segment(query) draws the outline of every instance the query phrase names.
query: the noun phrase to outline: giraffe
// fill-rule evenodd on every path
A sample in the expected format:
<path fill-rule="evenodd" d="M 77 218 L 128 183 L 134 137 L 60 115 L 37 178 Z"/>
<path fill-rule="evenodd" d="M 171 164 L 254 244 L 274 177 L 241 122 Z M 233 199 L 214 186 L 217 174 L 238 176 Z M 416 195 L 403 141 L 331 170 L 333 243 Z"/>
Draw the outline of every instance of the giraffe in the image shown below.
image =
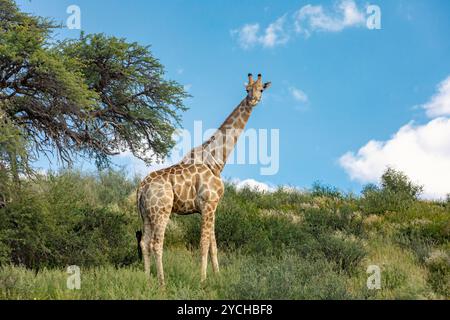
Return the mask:
<path fill-rule="evenodd" d="M 214 134 L 207 141 L 188 152 L 180 162 L 167 168 L 152 172 L 142 180 L 137 191 L 137 206 L 143 222 L 142 234 L 139 230 L 136 235 L 143 257 L 145 273 L 150 277 L 150 260 L 153 255 L 155 260 L 159 285 L 163 287 L 165 283 L 164 277 L 162 256 L 165 230 L 172 213 L 183 215 L 198 213 L 202 215 L 200 244 L 201 262 L 200 274 L 202 283 L 206 279 L 207 271 L 208 252 L 211 258 L 213 273 L 219 272 L 215 231 L 215 212 L 224 191 L 224 185 L 221 179 L 220 174 L 224 167 L 228 156 L 233 149 L 251 114 L 253 109 L 260 101 L 264 90 L 270 87 L 271 82 L 263 83 L 261 74 L 254 80 L 252 74 L 248 74 L 248 81 L 246 88 L 247 95 L 232 112 Z"/>

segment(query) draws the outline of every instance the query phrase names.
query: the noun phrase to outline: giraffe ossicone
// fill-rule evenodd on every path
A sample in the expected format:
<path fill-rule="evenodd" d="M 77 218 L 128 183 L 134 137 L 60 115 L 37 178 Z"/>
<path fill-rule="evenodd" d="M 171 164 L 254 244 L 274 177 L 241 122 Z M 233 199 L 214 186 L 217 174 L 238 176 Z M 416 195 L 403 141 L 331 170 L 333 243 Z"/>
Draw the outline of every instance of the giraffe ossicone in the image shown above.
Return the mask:
<path fill-rule="evenodd" d="M 215 212 L 218 204 L 223 195 L 224 187 L 220 174 L 225 166 L 227 158 L 233 149 L 249 118 L 254 107 L 260 102 L 263 91 L 270 87 L 271 82 L 263 83 L 261 74 L 254 80 L 252 74 L 248 74 L 248 82 L 246 86 L 247 95 L 232 112 L 212 136 L 202 144 L 192 149 L 179 163 L 167 168 L 152 172 L 142 181 L 137 191 L 137 206 L 143 222 L 142 233 L 136 233 L 143 258 L 145 273 L 150 276 L 150 268 L 151 256 L 155 258 L 158 280 L 161 286 L 165 285 L 162 259 L 165 230 L 172 213 L 183 215 L 197 213 L 202 214 L 200 243 L 201 259 L 201 282 L 206 279 L 208 252 L 211 257 L 213 272 L 219 271 L 215 233 Z"/>

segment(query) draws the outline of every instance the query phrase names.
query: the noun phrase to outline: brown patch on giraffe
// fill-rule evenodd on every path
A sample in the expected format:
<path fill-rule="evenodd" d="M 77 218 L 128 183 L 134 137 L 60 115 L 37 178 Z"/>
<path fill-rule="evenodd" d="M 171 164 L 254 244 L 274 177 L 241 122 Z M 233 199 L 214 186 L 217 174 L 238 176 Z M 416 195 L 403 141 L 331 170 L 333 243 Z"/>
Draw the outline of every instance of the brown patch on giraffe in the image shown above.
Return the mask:
<path fill-rule="evenodd" d="M 249 81 L 246 89 L 248 94 L 233 111 L 213 136 L 207 142 L 193 149 L 183 158 L 182 162 L 171 167 L 150 173 L 141 183 L 137 191 L 137 202 L 144 226 L 140 244 L 143 253 L 144 263 L 146 273 L 150 274 L 150 254 L 154 255 L 156 264 L 159 283 L 164 286 L 164 274 L 162 266 L 162 255 L 165 229 L 172 211 L 181 214 L 187 214 L 198 212 L 202 213 L 202 224 L 200 244 L 201 256 L 201 280 L 205 280 L 208 254 L 210 246 L 213 271 L 218 272 L 217 249 L 214 231 L 215 211 L 224 191 L 223 183 L 220 178 L 220 174 L 226 162 L 227 157 L 234 147 L 255 105 L 260 101 L 262 91 L 270 85 L 270 83 L 263 84 L 259 74 L 256 82 L 249 73 Z M 201 157 L 206 150 L 206 158 Z"/>

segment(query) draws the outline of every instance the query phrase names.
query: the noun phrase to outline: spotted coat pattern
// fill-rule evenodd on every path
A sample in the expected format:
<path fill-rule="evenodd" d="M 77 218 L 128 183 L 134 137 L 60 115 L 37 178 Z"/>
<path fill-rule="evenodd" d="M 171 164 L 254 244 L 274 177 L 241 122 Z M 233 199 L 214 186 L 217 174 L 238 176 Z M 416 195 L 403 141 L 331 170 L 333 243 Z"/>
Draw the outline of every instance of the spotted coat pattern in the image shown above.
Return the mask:
<path fill-rule="evenodd" d="M 213 136 L 200 146 L 191 150 L 179 164 L 150 173 L 141 183 L 137 192 L 137 204 L 143 223 L 143 231 L 140 241 L 140 245 L 143 255 L 145 272 L 150 276 L 150 259 L 153 255 L 156 262 L 158 280 L 160 285 L 165 286 L 162 256 L 165 230 L 172 213 L 183 215 L 187 214 L 198 213 L 202 215 L 200 244 L 201 258 L 201 280 L 206 280 L 206 275 L 208 252 L 211 257 L 213 272 L 219 272 L 215 234 L 215 211 L 224 191 L 224 185 L 220 176 L 229 154 L 234 147 L 249 118 L 253 108 L 259 103 L 263 91 L 271 85 L 268 83 L 262 84 L 260 74 L 255 82 L 249 73 L 249 81 L 246 87 L 247 95 L 219 128 Z"/>

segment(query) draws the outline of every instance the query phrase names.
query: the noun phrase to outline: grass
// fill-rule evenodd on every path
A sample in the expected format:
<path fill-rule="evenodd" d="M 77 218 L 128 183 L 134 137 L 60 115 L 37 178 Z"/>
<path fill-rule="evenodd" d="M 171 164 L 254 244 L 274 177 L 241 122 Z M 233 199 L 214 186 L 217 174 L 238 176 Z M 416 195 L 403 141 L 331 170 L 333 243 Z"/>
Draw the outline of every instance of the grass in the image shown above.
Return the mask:
<path fill-rule="evenodd" d="M 3 267 L 0 272 L 0 298 L 5 299 L 166 299 L 278 299 L 347 298 L 345 283 L 334 274 L 330 265 L 322 261 L 311 264 L 302 259 L 289 254 L 281 258 L 261 259 L 237 254 L 221 254 L 222 269 L 219 274 L 214 274 L 209 270 L 208 278 L 205 284 L 200 284 L 198 256 L 185 249 L 170 249 L 165 252 L 166 289 L 162 290 L 158 288 L 154 269 L 150 282 L 146 279 L 141 266 L 132 266 L 121 268 L 115 268 L 111 266 L 81 269 L 81 290 L 71 290 L 66 287 L 68 275 L 64 269 L 43 269 L 36 274 L 32 270 L 18 267 Z M 329 280 L 323 282 L 323 277 Z"/>
<path fill-rule="evenodd" d="M 0 270 L 0 298 L 5 299 L 211 299 L 443 299 L 445 291 L 433 291 L 433 281 L 442 287 L 446 274 L 429 272 L 425 263 L 421 263 L 414 251 L 399 244 L 393 239 L 373 233 L 364 238 L 348 236 L 341 231 L 334 231 L 328 241 L 322 242 L 325 250 L 317 255 L 318 242 L 312 241 L 304 243 L 298 252 L 296 246 L 286 249 L 285 253 L 264 255 L 257 253 L 250 254 L 245 247 L 238 249 L 221 249 L 220 254 L 221 272 L 215 275 L 209 268 L 207 282 L 201 286 L 199 275 L 200 260 L 197 248 L 188 249 L 182 246 L 171 245 L 164 252 L 164 264 L 167 284 L 165 290 L 160 290 L 157 285 L 154 265 L 150 282 L 145 278 L 141 264 L 137 262 L 127 267 L 102 266 L 81 268 L 81 290 L 69 290 L 66 285 L 68 274 L 64 268 L 41 269 L 37 274 L 33 270 L 15 266 L 3 266 Z M 368 290 L 366 286 L 367 277 L 366 268 L 373 264 L 380 266 L 382 273 L 382 290 Z M 177 233 L 181 227 L 176 218 L 167 232 Z M 357 243 L 357 256 L 356 261 L 349 243 Z M 333 251 L 333 243 L 332 239 L 339 239 L 337 251 Z M 288 222 L 299 229 L 299 222 Z M 346 260 L 355 261 L 353 265 L 341 261 Z M 300 223 L 304 225 L 308 218 L 303 217 Z M 260 219 L 269 219 L 264 215 Z M 280 216 L 283 220 L 288 218 Z"/>
<path fill-rule="evenodd" d="M 104 176 L 98 181 L 91 177 L 71 173 L 40 182 L 46 187 L 41 189 L 33 185 L 31 196 L 24 196 L 25 205 L 18 202 L 6 209 L 0 209 L 0 299 L 7 299 L 450 299 L 450 204 L 409 199 L 407 206 L 400 205 L 393 194 L 371 189 L 370 198 L 342 194 L 333 188 L 315 185 L 312 191 L 299 192 L 281 189 L 272 193 L 263 193 L 246 189 L 237 191 L 232 185 L 227 185 L 225 195 L 217 211 L 216 228 L 219 250 L 220 274 L 213 274 L 209 267 L 207 283 L 200 284 L 200 259 L 199 255 L 200 215 L 173 216 L 167 228 L 164 256 L 166 286 L 164 290 L 158 289 L 154 264 L 150 281 L 144 275 L 142 264 L 137 258 L 134 231 L 141 225 L 134 207 L 133 183 L 118 175 Z M 66 266 L 77 263 L 81 269 L 81 290 L 68 290 Z M 368 290 L 366 283 L 369 275 L 366 271 L 369 265 L 378 265 L 381 271 L 381 290 Z M 396 208 L 388 208 L 381 212 L 374 206 L 388 196 Z M 120 194 L 107 188 L 126 185 L 130 192 Z M 29 230 L 41 230 L 32 234 Z"/>
<path fill-rule="evenodd" d="M 18 267 L 3 267 L 0 272 L 0 298 L 5 299 L 172 299 L 345 299 L 353 297 L 347 290 L 345 281 L 346 277 L 334 272 L 331 264 L 322 259 L 312 262 L 293 255 L 285 255 L 281 257 L 264 259 L 237 254 L 221 254 L 222 269 L 219 274 L 214 274 L 209 270 L 208 279 L 205 284 L 200 284 L 198 256 L 185 249 L 172 249 L 165 252 L 166 289 L 162 290 L 158 288 L 155 275 L 149 283 L 139 265 L 120 268 L 115 268 L 111 266 L 81 269 L 81 290 L 69 290 L 66 284 L 68 275 L 64 269 L 42 269 L 37 274 L 29 269 Z"/>
<path fill-rule="evenodd" d="M 81 290 L 69 290 L 67 284 L 68 274 L 65 269 L 43 269 L 37 273 L 26 268 L 6 266 L 0 270 L 0 299 L 7 299 L 157 299 L 346 299 L 443 299 L 444 297 L 435 293 L 427 281 L 427 270 L 419 265 L 413 253 L 394 245 L 387 245 L 380 239 L 375 239 L 370 246 L 369 254 L 352 275 L 336 271 L 331 263 L 324 259 L 313 260 L 302 258 L 294 254 L 286 254 L 279 257 L 257 257 L 234 253 L 224 253 L 220 254 L 221 270 L 220 274 L 214 274 L 209 269 L 207 282 L 201 286 L 199 275 L 199 256 L 188 249 L 170 248 L 165 253 L 166 289 L 161 291 L 158 287 L 154 268 L 150 282 L 146 278 L 140 265 L 117 268 L 110 266 L 81 269 Z M 364 269 L 371 264 L 380 265 L 382 272 L 382 290 L 368 290 L 366 286 L 367 276 Z"/>

